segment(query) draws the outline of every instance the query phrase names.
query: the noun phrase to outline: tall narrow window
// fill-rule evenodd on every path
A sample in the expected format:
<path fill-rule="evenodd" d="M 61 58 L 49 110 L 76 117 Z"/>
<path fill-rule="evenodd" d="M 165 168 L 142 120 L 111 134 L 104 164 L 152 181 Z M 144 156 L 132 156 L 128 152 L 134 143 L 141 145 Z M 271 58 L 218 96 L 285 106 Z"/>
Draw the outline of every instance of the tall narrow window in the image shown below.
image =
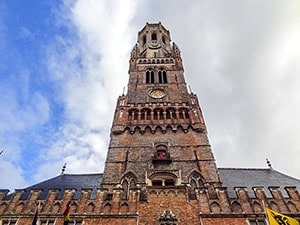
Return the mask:
<path fill-rule="evenodd" d="M 157 34 L 156 33 L 152 33 L 151 38 L 151 40 L 155 40 L 156 42 L 157 38 Z"/>
<path fill-rule="evenodd" d="M 167 75 L 166 71 L 163 71 L 163 83 L 167 83 Z"/>
<path fill-rule="evenodd" d="M 163 83 L 163 73 L 160 69 L 158 72 L 158 77 L 159 83 Z"/>
<path fill-rule="evenodd" d="M 152 70 L 147 70 L 146 73 L 146 82 L 147 84 L 151 84 L 154 83 L 154 71 Z"/>
<path fill-rule="evenodd" d="M 164 70 L 162 69 L 158 71 L 158 82 L 161 83 L 167 83 L 167 72 Z"/>
<path fill-rule="evenodd" d="M 145 34 L 143 37 L 143 45 L 147 44 L 146 43 L 146 41 L 147 39 Z"/>
<path fill-rule="evenodd" d="M 162 36 L 162 41 L 165 45 L 166 41 L 165 43 L 165 38 L 166 37 Z"/>

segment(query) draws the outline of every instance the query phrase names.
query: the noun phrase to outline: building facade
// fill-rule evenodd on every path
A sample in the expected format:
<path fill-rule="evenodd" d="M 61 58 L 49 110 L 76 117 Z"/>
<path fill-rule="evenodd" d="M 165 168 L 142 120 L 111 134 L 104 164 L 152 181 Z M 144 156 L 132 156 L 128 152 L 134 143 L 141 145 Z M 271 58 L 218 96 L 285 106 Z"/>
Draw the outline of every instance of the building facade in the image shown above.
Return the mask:
<path fill-rule="evenodd" d="M 155 24 L 147 24 L 138 34 L 137 43 L 132 50 L 129 63 L 129 72 L 128 93 L 118 98 L 111 129 L 110 140 L 104 172 L 100 174 L 63 174 L 35 185 L 8 194 L 8 190 L 0 190 L 0 225 L 15 224 L 21 225 L 31 224 L 38 202 L 40 206 L 39 220 L 41 224 L 62 224 L 63 218 L 62 214 L 66 206 L 67 202 L 71 201 L 71 224 L 108 224 L 175 225 L 195 224 L 210 225 L 266 225 L 265 206 L 300 220 L 300 198 L 299 194 L 300 180 L 285 175 L 271 168 L 259 169 L 217 168 L 207 134 L 207 130 L 197 95 L 187 90 L 180 51 L 176 44 L 171 42 L 170 33 L 161 23 Z"/>

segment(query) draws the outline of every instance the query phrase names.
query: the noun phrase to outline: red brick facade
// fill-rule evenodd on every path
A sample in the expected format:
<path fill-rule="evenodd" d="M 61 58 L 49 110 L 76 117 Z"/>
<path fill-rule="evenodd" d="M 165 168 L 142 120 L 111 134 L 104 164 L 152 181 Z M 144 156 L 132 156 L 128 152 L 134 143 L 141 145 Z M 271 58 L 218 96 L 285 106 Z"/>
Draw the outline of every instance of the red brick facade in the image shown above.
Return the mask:
<path fill-rule="evenodd" d="M 284 190 L 279 187 L 269 187 L 269 191 L 259 186 L 249 190 L 241 184 L 234 189 L 235 197 L 230 196 L 220 176 L 208 139 L 206 127 L 200 106 L 196 95 L 187 91 L 180 52 L 176 44 L 170 45 L 170 33 L 160 24 L 148 24 L 138 33 L 138 42 L 132 51 L 130 59 L 128 93 L 119 97 L 116 108 L 111 131 L 111 137 L 102 182 L 98 189 L 96 197 L 91 199 L 91 189 L 81 189 L 79 198 L 75 198 L 75 190 L 70 189 L 64 191 L 63 199 L 58 199 L 59 190 L 54 189 L 49 192 L 45 200 L 39 200 L 43 190 L 31 190 L 30 196 L 26 199 L 22 199 L 23 190 L 16 190 L 11 199 L 6 199 L 7 191 L 0 191 L 0 222 L 16 220 L 18 225 L 31 224 L 36 207 L 37 202 L 40 202 L 40 220 L 62 224 L 63 218 L 62 214 L 68 201 L 72 201 L 71 208 L 71 219 L 86 225 L 95 224 L 110 224 L 172 225 L 179 224 L 226 225 L 261 224 L 265 222 L 264 204 L 277 211 L 282 212 L 299 219 L 300 201 L 299 194 L 293 182 Z M 271 197 L 265 192 L 271 193 Z"/>

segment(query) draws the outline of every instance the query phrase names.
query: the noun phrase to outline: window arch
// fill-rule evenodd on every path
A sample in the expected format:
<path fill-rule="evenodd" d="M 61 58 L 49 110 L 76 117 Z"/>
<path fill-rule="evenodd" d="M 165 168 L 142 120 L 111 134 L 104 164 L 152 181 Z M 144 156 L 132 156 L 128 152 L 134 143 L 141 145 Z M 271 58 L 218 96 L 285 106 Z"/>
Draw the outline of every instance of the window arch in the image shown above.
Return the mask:
<path fill-rule="evenodd" d="M 131 109 L 130 111 L 129 109 L 128 118 L 129 121 L 138 120 L 138 110 L 136 109 Z"/>
<path fill-rule="evenodd" d="M 143 35 L 143 45 L 145 45 L 147 40 L 147 39 L 146 35 Z"/>
<path fill-rule="evenodd" d="M 166 70 L 162 69 L 161 68 L 158 72 L 158 83 L 167 83 L 167 74 Z"/>
<path fill-rule="evenodd" d="M 146 73 L 146 83 L 149 84 L 153 84 L 154 82 L 154 71 L 152 70 L 147 70 Z"/>
<path fill-rule="evenodd" d="M 151 39 L 152 41 L 156 41 L 157 39 L 157 35 L 154 31 L 151 35 Z"/>
<path fill-rule="evenodd" d="M 163 120 L 163 109 L 159 108 L 158 108 L 154 109 L 154 111 L 153 116 L 154 120 Z"/>
<path fill-rule="evenodd" d="M 141 110 L 141 120 L 150 120 L 151 118 L 151 110 L 147 108 L 145 108 Z"/>
<path fill-rule="evenodd" d="M 197 172 L 193 172 L 190 176 L 189 180 L 192 188 L 195 189 L 193 188 L 202 187 L 204 184 L 202 178 L 201 180 L 201 175 Z"/>
<path fill-rule="evenodd" d="M 123 192 L 122 198 L 124 199 L 128 199 L 129 197 L 129 192 L 130 188 L 132 188 L 136 187 L 137 182 L 136 181 L 137 179 L 135 175 L 131 172 L 130 172 L 126 174 L 123 179 L 121 183 L 122 184 Z"/>
<path fill-rule="evenodd" d="M 188 109 L 186 108 L 181 108 L 178 110 L 179 114 L 179 119 L 188 119 L 189 118 Z"/>
<path fill-rule="evenodd" d="M 162 41 L 165 45 L 166 43 L 165 38 L 166 37 L 162 36 Z"/>
<path fill-rule="evenodd" d="M 168 108 L 166 111 L 166 119 L 176 119 L 176 110 L 173 108 Z"/>

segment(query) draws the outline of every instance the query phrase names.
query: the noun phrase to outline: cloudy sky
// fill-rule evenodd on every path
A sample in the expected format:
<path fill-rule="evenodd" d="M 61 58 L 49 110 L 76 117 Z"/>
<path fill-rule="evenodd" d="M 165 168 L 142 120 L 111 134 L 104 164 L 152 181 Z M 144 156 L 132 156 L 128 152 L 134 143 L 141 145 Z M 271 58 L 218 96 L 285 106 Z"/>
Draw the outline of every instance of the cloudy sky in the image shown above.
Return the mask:
<path fill-rule="evenodd" d="M 210 141 L 218 167 L 231 167 L 266 168 L 266 157 L 270 160 L 274 169 L 295 177 L 300 178 L 300 14 L 300 0 L 209 0 L 178 1 L 174 0 L 159 1 L 69 0 L 22 1 L 14 0 L 2 0 L 0 4 L 0 150 L 4 150 L 0 157 L 0 187 L 9 189 L 22 188 L 60 174 L 63 164 L 67 163 L 66 173 L 79 173 L 102 172 L 108 144 L 110 127 L 117 97 L 121 94 L 128 81 L 128 62 L 130 52 L 136 41 L 138 31 L 148 22 L 152 23 L 160 21 L 171 33 L 172 41 L 176 42 L 181 50 L 185 68 L 186 81 L 199 98 L 208 129 Z"/>

